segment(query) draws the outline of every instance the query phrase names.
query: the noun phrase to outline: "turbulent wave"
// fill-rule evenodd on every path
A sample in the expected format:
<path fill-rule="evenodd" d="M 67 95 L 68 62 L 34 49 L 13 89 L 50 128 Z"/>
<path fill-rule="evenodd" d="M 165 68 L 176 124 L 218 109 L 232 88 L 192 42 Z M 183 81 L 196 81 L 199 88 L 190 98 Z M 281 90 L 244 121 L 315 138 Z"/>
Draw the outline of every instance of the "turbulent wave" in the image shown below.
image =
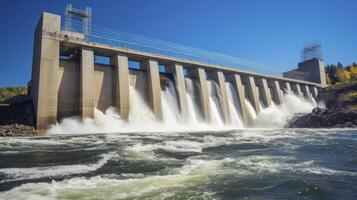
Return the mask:
<path fill-rule="evenodd" d="M 29 183 L 0 194 L 0 198 L 7 199 L 72 199 L 77 198 L 79 194 L 81 199 L 95 199 L 99 198 L 104 199 L 120 199 L 137 198 L 142 196 L 146 196 L 146 198 L 159 198 L 164 192 L 166 196 L 174 195 L 177 191 L 173 191 L 169 189 L 173 189 L 178 190 L 178 188 L 184 189 L 187 186 L 199 184 L 207 184 L 210 176 L 217 174 L 224 173 L 223 167 L 225 163 L 233 162 L 228 158 L 221 160 L 214 160 L 210 161 L 204 160 L 190 160 L 181 168 L 171 170 L 174 174 L 150 176 L 142 178 L 132 178 L 123 180 L 106 178 L 101 176 L 97 176 L 89 178 L 79 177 L 65 180 L 60 182 L 44 183 Z M 206 193 L 202 193 L 202 198 L 208 194 Z M 165 192 L 173 192 L 171 194 Z"/>
<path fill-rule="evenodd" d="M 314 192 L 344 195 L 342 199 L 352 199 L 356 191 L 353 184 L 356 180 L 357 175 L 355 168 L 357 162 L 355 156 L 357 151 L 355 130 L 275 129 L 243 129 L 239 130 L 202 132 L 136 133 L 56 136 L 27 138 L 16 141 L 6 137 L 0 144 L 9 139 L 9 143 L 19 151 L 9 154 L 0 154 L 2 161 L 0 169 L 0 176 L 3 180 L 0 184 L 0 199 L 145 199 L 230 199 L 249 198 L 290 199 L 299 198 L 303 195 L 315 195 Z M 35 145 L 40 140 L 37 145 L 29 148 L 40 148 L 47 151 L 39 152 L 27 151 L 29 144 Z M 28 168 L 10 168 L 12 164 L 19 166 L 19 162 L 28 165 Z M 58 157 L 57 166 L 50 162 L 56 152 Z M 47 141 L 62 145 L 42 145 Z M 328 187 L 329 183 L 337 184 L 336 188 Z"/>
<path fill-rule="evenodd" d="M 85 173 L 97 170 L 103 166 L 111 159 L 118 154 L 112 152 L 100 155 L 101 158 L 94 164 L 80 165 L 65 165 L 57 166 L 43 167 L 21 168 L 0 168 L 0 174 L 2 174 L 7 178 L 1 182 L 5 182 L 9 181 L 22 180 L 33 179 L 47 177 L 63 176 L 77 174 Z"/>

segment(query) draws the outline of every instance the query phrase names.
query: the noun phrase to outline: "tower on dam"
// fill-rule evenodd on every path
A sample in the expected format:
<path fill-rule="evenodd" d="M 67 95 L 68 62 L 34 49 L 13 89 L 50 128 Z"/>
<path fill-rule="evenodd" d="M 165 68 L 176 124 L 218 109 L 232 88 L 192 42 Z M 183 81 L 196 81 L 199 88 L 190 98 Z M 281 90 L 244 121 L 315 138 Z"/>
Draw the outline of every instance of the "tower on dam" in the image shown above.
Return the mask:
<path fill-rule="evenodd" d="M 249 124 L 251 120 L 248 115 L 246 101 L 250 101 L 257 114 L 260 110 L 260 101 L 266 106 L 273 104 L 282 104 L 284 93 L 293 92 L 307 99 L 316 97 L 321 84 L 302 80 L 278 77 L 241 70 L 237 68 L 228 68 L 223 65 L 211 64 L 202 60 L 196 49 L 187 49 L 175 47 L 176 44 L 168 45 L 162 42 L 150 43 L 147 38 L 138 37 L 131 41 L 125 40 L 128 35 L 113 34 L 105 35 L 108 31 L 101 32 L 90 23 L 90 10 L 80 11 L 67 6 L 68 15 L 64 25 L 61 25 L 61 16 L 49 13 L 43 13 L 36 27 L 33 52 L 32 75 L 29 85 L 30 96 L 33 102 L 36 116 L 36 128 L 39 132 L 47 130 L 50 125 L 58 122 L 65 118 L 75 116 L 82 118 L 93 118 L 95 108 L 104 111 L 111 107 L 115 108 L 123 120 L 129 120 L 130 110 L 129 88 L 134 88 L 140 91 L 156 120 L 162 120 L 164 115 L 161 94 L 165 84 L 172 83 L 175 90 L 175 96 L 183 123 L 187 120 L 189 113 L 189 103 L 186 95 L 191 89 L 185 79 L 194 80 L 194 98 L 203 119 L 209 124 L 212 120 L 212 105 L 210 101 L 210 93 L 215 92 L 219 97 L 219 111 L 224 123 L 231 123 L 232 118 L 230 114 L 229 99 L 226 84 L 232 84 L 240 115 L 245 125 Z M 160 51 L 151 51 L 146 49 L 151 45 L 159 45 L 152 49 Z M 177 55 L 187 55 L 189 51 L 192 59 Z M 98 62 L 102 58 L 109 62 Z M 214 82 L 214 88 L 207 82 Z"/>
<path fill-rule="evenodd" d="M 283 73 L 283 77 L 290 78 L 302 80 L 313 82 L 320 84 L 323 86 L 327 85 L 326 84 L 326 79 L 324 63 L 322 59 L 321 50 L 321 45 L 317 43 L 316 44 L 314 43 L 315 44 L 310 44 L 305 46 L 302 50 L 301 55 L 301 59 L 302 61 L 298 64 L 298 68 Z"/>

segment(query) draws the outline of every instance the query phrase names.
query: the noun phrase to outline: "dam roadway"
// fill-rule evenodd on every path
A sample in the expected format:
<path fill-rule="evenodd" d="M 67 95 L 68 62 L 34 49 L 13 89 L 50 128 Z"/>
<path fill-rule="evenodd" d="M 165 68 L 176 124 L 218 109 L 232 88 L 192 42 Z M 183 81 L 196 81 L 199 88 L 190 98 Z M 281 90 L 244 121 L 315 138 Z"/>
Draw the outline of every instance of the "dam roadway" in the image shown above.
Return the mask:
<path fill-rule="evenodd" d="M 95 108 L 105 111 L 108 107 L 115 106 L 122 119 L 127 120 L 129 115 L 129 86 L 138 87 L 146 87 L 144 95 L 157 120 L 162 120 L 161 86 L 163 77 L 174 79 L 177 96 L 177 100 L 183 122 L 188 114 L 186 94 L 185 77 L 189 77 L 196 81 L 199 86 L 197 96 L 204 121 L 210 122 L 211 118 L 210 113 L 209 92 L 206 80 L 214 80 L 220 89 L 222 114 L 225 122 L 229 124 L 230 118 L 228 111 L 228 99 L 225 85 L 226 81 L 232 83 L 235 89 L 241 110 L 240 114 L 245 125 L 249 123 L 245 99 L 249 99 L 256 112 L 260 111 L 259 102 L 262 101 L 266 107 L 273 102 L 279 105 L 283 103 L 283 92 L 293 92 L 311 101 L 318 96 L 318 89 L 322 87 L 322 84 L 293 79 L 278 77 L 246 71 L 235 68 L 231 68 L 185 59 L 94 42 L 86 40 L 83 34 L 61 30 L 61 16 L 44 12 L 36 28 L 32 72 L 32 76 L 29 85 L 30 96 L 34 104 L 36 116 L 36 128 L 39 132 L 43 132 L 51 125 L 67 117 L 78 116 L 85 118 L 93 118 Z M 110 58 L 110 65 L 95 64 L 95 56 L 104 56 Z M 130 69 L 130 60 L 140 63 L 139 69 Z M 159 70 L 160 66 L 164 66 L 164 73 Z"/>

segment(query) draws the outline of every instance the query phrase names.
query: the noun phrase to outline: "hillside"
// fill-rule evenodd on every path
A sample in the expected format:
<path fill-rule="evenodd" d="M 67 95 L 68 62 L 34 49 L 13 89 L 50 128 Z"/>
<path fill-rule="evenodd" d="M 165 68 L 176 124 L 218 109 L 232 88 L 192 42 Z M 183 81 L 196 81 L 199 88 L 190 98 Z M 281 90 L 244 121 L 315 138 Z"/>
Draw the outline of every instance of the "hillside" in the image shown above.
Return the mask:
<path fill-rule="evenodd" d="M 12 97 L 19 95 L 26 95 L 27 93 L 27 87 L 23 86 L 21 87 L 8 87 L 0 88 L 0 103 Z"/>

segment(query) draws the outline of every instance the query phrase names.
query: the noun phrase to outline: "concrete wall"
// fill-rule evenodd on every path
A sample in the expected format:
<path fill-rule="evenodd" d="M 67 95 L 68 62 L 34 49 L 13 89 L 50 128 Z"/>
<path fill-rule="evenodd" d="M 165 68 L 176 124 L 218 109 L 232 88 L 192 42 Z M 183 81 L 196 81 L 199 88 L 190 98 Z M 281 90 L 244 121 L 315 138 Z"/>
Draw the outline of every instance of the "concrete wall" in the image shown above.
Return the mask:
<path fill-rule="evenodd" d="M 43 13 L 41 18 L 38 23 L 35 32 L 33 55 L 32 77 L 31 82 L 31 93 L 30 95 L 33 102 L 36 116 L 36 127 L 39 133 L 47 129 L 50 124 L 56 123 L 57 117 L 58 78 L 59 58 L 59 51 L 60 49 L 59 40 L 54 37 L 59 36 L 60 32 L 61 20 L 60 16 L 47 13 Z"/>
<path fill-rule="evenodd" d="M 79 72 L 79 63 L 67 60 L 60 60 L 59 74 L 59 78 L 58 101 L 58 115 L 57 120 L 59 121 L 64 118 L 72 116 L 77 116 L 80 114 L 79 111 L 79 77 L 80 79 Z"/>
<path fill-rule="evenodd" d="M 114 75 L 114 67 L 112 66 L 102 65 L 96 64 L 94 68 L 94 88 L 95 86 L 94 105 L 95 107 L 103 112 L 105 111 L 111 106 L 116 105 L 113 101 L 115 96 L 114 93 L 115 78 Z"/>
<path fill-rule="evenodd" d="M 76 116 L 80 115 L 79 110 L 80 83 L 79 68 L 79 63 L 75 61 L 67 60 L 60 60 L 59 75 L 58 103 L 58 120 L 71 116 Z M 92 89 L 94 96 L 94 107 L 104 112 L 108 108 L 113 105 L 113 70 L 114 70 L 112 66 L 108 65 L 94 64 L 94 91 L 92 87 Z"/>

